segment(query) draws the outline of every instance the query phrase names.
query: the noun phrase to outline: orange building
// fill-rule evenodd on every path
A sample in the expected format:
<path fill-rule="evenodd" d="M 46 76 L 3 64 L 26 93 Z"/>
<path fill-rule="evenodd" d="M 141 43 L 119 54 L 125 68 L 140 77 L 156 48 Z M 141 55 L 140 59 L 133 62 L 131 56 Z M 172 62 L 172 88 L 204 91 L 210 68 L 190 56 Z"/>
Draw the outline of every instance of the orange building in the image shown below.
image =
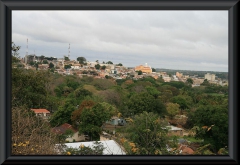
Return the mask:
<path fill-rule="evenodd" d="M 152 73 L 152 70 L 150 66 L 147 66 L 147 63 L 144 67 L 143 65 L 137 66 L 135 67 L 135 71 L 142 71 L 144 73 Z"/>

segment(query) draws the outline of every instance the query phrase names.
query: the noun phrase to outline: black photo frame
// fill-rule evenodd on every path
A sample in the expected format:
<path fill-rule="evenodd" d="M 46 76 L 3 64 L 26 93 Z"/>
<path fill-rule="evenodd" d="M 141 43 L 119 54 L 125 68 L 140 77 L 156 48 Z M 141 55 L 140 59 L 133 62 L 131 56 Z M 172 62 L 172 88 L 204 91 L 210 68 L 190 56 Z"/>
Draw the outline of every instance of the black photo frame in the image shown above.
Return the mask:
<path fill-rule="evenodd" d="M 237 69 L 239 50 L 238 46 L 239 42 L 238 34 L 239 30 L 238 22 L 239 6 L 239 0 L 173 0 L 153 0 L 145 1 L 141 0 L 137 1 L 131 0 L 128 1 L 120 0 L 40 0 L 0 0 L 0 81 L 0 152 L 0 164 L 41 164 L 45 163 L 68 164 L 76 164 L 88 162 L 92 162 L 96 163 L 100 162 L 111 163 L 122 163 L 123 161 L 127 162 L 146 163 L 156 162 L 161 163 L 176 163 L 197 164 L 206 162 L 214 164 L 238 164 L 238 133 L 237 125 L 238 104 L 237 100 L 238 78 L 237 80 L 238 73 Z M 229 23 L 228 30 L 228 49 L 229 93 L 229 156 L 126 156 L 55 156 L 12 156 L 11 153 L 11 73 L 11 40 L 12 36 L 11 31 L 11 17 L 12 10 L 228 10 L 228 19 Z"/>

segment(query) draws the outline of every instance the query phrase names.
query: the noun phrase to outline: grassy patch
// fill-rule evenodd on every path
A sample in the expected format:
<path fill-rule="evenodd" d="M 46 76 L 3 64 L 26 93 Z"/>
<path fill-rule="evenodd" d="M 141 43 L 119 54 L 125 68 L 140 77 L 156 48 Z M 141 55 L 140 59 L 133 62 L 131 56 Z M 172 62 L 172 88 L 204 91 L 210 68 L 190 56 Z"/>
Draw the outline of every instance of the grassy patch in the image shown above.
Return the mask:
<path fill-rule="evenodd" d="M 203 139 L 196 139 L 195 137 L 189 136 L 184 136 L 183 139 L 184 139 L 191 142 L 199 142 L 199 143 L 203 141 Z"/>

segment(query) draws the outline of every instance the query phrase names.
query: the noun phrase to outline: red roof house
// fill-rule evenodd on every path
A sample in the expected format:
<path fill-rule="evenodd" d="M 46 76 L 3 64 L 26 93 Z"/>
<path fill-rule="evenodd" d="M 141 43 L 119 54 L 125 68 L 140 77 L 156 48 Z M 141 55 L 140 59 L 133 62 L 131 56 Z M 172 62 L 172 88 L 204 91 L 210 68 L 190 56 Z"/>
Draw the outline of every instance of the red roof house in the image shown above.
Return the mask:
<path fill-rule="evenodd" d="M 46 109 L 30 109 L 35 112 L 36 116 L 39 116 L 45 118 L 43 119 L 47 119 L 50 115 L 50 112 Z"/>

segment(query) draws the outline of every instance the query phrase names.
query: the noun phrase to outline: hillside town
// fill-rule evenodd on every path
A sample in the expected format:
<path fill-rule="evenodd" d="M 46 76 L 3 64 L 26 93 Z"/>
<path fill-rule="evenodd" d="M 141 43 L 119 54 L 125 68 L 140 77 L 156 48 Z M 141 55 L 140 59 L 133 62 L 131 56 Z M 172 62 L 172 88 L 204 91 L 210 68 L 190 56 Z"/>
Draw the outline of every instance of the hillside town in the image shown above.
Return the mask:
<path fill-rule="evenodd" d="M 111 61 L 101 62 L 97 60 L 93 62 L 87 61 L 85 57 L 78 57 L 75 61 L 66 56 L 60 58 L 30 55 L 25 55 L 24 59 L 13 56 L 12 63 L 13 73 L 13 123 L 18 124 L 13 126 L 13 153 L 19 155 L 26 153 L 42 154 L 51 153 L 62 155 L 152 155 L 206 155 L 227 154 L 226 141 L 212 141 L 212 136 L 218 137 L 219 133 L 214 132 L 215 128 L 221 129 L 222 139 L 226 138 L 227 126 L 223 125 L 227 122 L 228 88 L 228 80 L 217 77 L 213 72 L 207 72 L 203 76 L 184 74 L 180 71 L 176 71 L 175 74 L 152 67 L 148 63 L 138 65 L 134 67 L 128 67 L 119 62 L 115 64 Z M 36 140 L 32 139 L 34 135 L 38 138 L 42 137 L 39 141 L 45 140 L 49 141 L 49 145 L 41 146 L 47 148 L 51 146 L 48 151 L 42 149 L 26 149 L 25 146 L 34 147 L 30 144 L 35 144 Z M 39 125 L 39 121 L 43 125 L 39 126 L 39 133 L 24 137 L 16 133 L 30 131 L 29 125 Z M 224 123 L 218 123 L 217 117 L 222 119 Z M 44 135 L 40 132 L 47 130 L 48 134 Z M 21 129 L 16 129 L 17 125 L 22 125 Z M 204 117 L 205 112 L 212 114 Z M 21 111 L 21 116 L 16 114 Z M 218 110 L 217 115 L 214 110 Z M 31 140 L 22 140 L 27 138 Z"/>
<path fill-rule="evenodd" d="M 146 63 L 138 66 L 132 67 L 127 67 L 120 63 L 118 64 L 114 64 L 110 61 L 106 62 L 100 62 L 97 60 L 93 62 L 88 61 L 84 61 L 81 65 L 80 62 L 76 60 L 71 60 L 66 56 L 63 58 L 48 57 L 42 56 L 37 56 L 34 54 L 32 55 L 28 55 L 21 59 L 21 61 L 24 65 L 26 69 L 36 69 L 36 63 L 37 65 L 37 70 L 48 70 L 50 67 L 50 63 L 54 65 L 52 67 L 54 73 L 65 75 L 77 75 L 81 77 L 85 75 L 87 76 L 91 76 L 95 78 L 103 79 L 109 77 L 110 77 L 116 80 L 119 79 L 123 79 L 130 78 L 134 80 L 140 79 L 144 77 L 152 77 L 155 79 L 162 78 L 166 82 L 175 81 L 179 81 L 186 82 L 189 77 L 193 80 L 192 87 L 199 86 L 206 80 L 210 83 L 223 86 L 228 85 L 228 80 L 219 78 L 214 74 L 208 73 L 205 74 L 204 77 L 200 77 L 197 75 L 189 76 L 184 74 L 180 72 L 176 72 L 175 74 L 170 76 L 167 72 L 160 71 L 158 72 L 153 68 Z"/>

